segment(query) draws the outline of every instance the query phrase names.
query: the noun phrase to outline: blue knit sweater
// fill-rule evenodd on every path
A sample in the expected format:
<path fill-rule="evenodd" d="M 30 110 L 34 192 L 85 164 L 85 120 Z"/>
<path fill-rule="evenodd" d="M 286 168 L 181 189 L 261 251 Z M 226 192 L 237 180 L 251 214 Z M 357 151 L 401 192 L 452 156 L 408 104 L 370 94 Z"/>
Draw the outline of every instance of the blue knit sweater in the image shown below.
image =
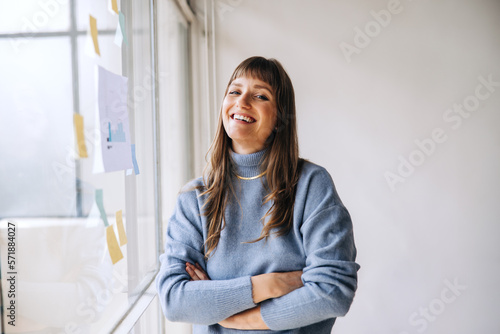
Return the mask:
<path fill-rule="evenodd" d="M 205 199 L 194 187 L 202 185 L 203 180 L 199 178 L 189 183 L 179 195 L 175 210 L 169 222 L 166 235 L 165 253 L 160 256 L 161 268 L 156 280 L 158 294 L 166 317 L 171 321 L 194 323 L 194 333 L 263 333 L 276 331 L 280 333 L 329 334 L 337 316 L 344 316 L 351 305 L 357 286 L 357 272 L 360 266 L 355 262 L 356 252 L 350 215 L 340 200 L 328 171 L 305 160 L 296 192 L 293 226 L 287 235 L 253 243 L 244 243 L 259 238 L 262 228 L 262 218 L 271 206 L 269 202 L 263 205 L 265 176 L 255 180 L 241 180 L 233 176 L 232 180 L 238 199 L 230 198 L 226 210 L 226 226 L 222 231 L 217 249 L 209 260 L 205 261 L 203 244 L 207 237 L 206 217 L 200 214 Z M 303 270 L 302 279 L 304 286 L 282 297 L 261 302 L 261 316 L 271 331 L 241 331 L 226 329 L 216 324 L 232 315 L 253 307 L 251 276 L 264 273 Z M 231 153 L 236 172 L 244 178 L 260 174 L 259 165 L 265 151 L 245 155 Z M 199 263 L 212 280 L 192 281 L 185 270 L 185 262 Z"/>

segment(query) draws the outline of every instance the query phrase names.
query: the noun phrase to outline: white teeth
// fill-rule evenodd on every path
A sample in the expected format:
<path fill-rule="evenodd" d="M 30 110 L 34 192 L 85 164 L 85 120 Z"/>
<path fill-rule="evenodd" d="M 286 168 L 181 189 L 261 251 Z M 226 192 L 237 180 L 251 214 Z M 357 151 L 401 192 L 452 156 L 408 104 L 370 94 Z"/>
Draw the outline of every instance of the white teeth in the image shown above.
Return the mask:
<path fill-rule="evenodd" d="M 235 119 L 244 121 L 248 123 L 253 123 L 254 121 L 249 117 L 244 116 L 242 115 L 238 115 L 236 114 L 232 117 Z"/>

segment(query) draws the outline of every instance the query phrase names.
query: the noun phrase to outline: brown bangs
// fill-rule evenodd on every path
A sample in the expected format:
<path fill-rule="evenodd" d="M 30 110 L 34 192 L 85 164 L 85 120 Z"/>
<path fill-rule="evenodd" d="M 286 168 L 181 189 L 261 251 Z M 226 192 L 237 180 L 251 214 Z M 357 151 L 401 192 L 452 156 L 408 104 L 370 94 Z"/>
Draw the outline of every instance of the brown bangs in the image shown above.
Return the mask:
<path fill-rule="evenodd" d="M 236 79 L 241 77 L 248 76 L 258 79 L 269 84 L 272 88 L 276 95 L 277 90 L 280 85 L 279 77 L 281 77 L 279 70 L 274 62 L 273 62 L 261 57 L 251 57 L 242 62 L 235 70 L 229 81 L 228 86 Z"/>

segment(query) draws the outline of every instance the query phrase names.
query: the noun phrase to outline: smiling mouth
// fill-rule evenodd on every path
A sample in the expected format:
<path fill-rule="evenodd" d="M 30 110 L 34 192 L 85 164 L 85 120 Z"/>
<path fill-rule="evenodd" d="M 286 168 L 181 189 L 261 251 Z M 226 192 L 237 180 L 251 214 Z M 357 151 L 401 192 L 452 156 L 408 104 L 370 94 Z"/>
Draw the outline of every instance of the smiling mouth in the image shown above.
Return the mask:
<path fill-rule="evenodd" d="M 250 117 L 237 114 L 234 114 L 230 117 L 236 120 L 245 121 L 243 122 L 250 123 L 254 123 L 256 120 Z"/>

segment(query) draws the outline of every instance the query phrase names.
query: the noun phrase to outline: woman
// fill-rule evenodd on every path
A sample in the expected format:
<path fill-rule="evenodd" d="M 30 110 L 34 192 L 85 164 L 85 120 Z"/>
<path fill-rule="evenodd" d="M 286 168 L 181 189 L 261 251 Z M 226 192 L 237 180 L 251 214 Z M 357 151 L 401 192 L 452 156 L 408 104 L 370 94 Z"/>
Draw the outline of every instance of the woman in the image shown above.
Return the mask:
<path fill-rule="evenodd" d="M 158 293 L 165 315 L 169 320 L 194 323 L 194 333 L 249 333 L 254 330 L 282 331 L 288 333 L 330 333 L 336 317 L 346 315 L 356 291 L 359 265 L 355 263 L 356 252 L 350 216 L 337 194 L 330 175 L 324 168 L 299 158 L 293 85 L 278 60 L 252 57 L 242 62 L 234 71 L 226 90 L 216 135 L 210 150 L 210 159 L 204 177 L 192 181 L 178 197 L 176 208 L 167 227 L 165 253 L 160 257 L 161 268 L 156 280 Z"/>

